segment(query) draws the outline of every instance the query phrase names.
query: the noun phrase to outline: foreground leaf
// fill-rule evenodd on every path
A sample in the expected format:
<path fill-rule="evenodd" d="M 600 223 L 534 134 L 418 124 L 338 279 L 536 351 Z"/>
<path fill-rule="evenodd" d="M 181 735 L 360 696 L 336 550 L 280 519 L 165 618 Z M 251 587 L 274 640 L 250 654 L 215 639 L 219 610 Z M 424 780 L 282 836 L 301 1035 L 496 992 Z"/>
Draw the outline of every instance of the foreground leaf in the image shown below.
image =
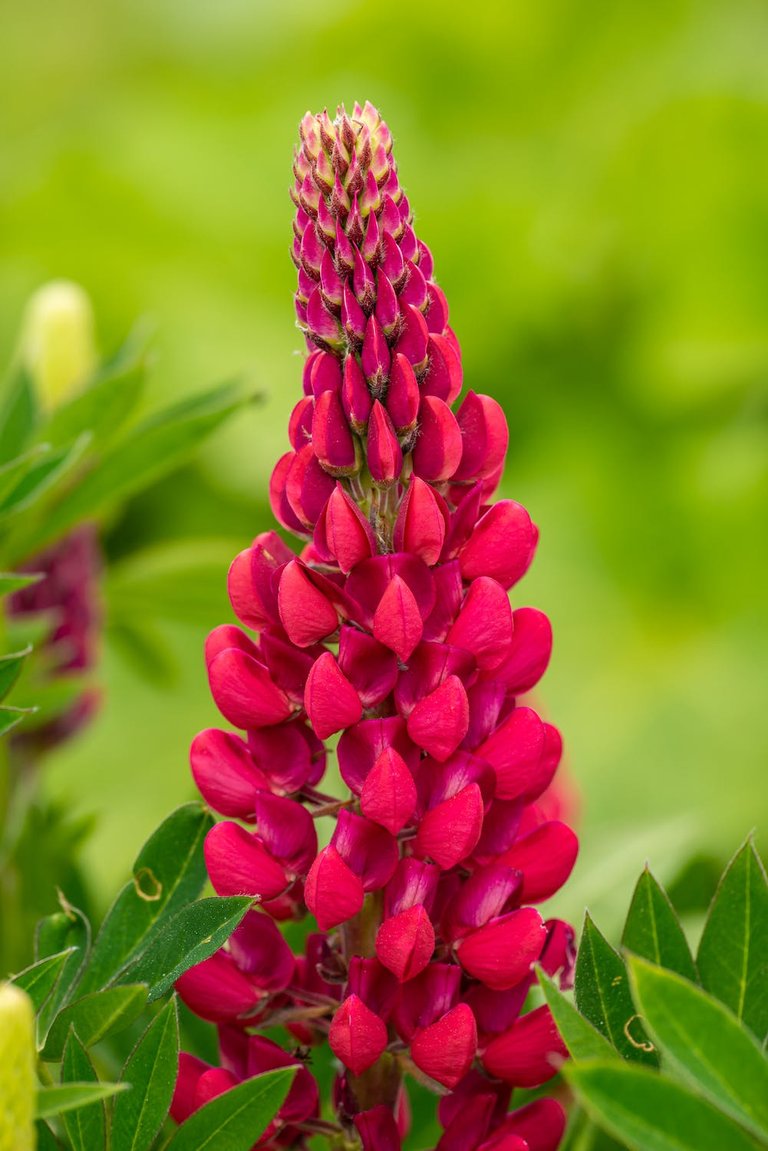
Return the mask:
<path fill-rule="evenodd" d="M 92 437 L 92 446 L 101 446 L 106 441 L 113 439 L 136 408 L 144 389 L 146 373 L 146 340 L 137 347 L 126 346 L 111 363 L 103 365 L 85 390 L 55 408 L 48 421 L 39 431 L 39 436 L 57 446 L 75 438 L 82 430 L 88 430 Z"/>
<path fill-rule="evenodd" d="M 751 1034 L 725 1006 L 685 979 L 635 958 L 628 961 L 636 1005 L 662 1052 L 664 1068 L 673 1072 L 707 1097 L 722 1110 L 768 1142 L 768 1060 Z"/>
<path fill-rule="evenodd" d="M 32 650 L 31 645 L 21 651 L 0 656 L 0 700 L 4 699 L 20 675 L 24 662 Z"/>
<path fill-rule="evenodd" d="M 70 948 L 45 958 L 21 971 L 9 981 L 15 985 L 25 991 L 32 1001 L 36 1014 L 38 1013 L 55 986 L 65 964 L 75 949 Z"/>
<path fill-rule="evenodd" d="M 165 1151 L 231 1151 L 249 1151 L 272 1120 L 285 1099 L 295 1072 L 292 1067 L 269 1072 L 247 1080 L 213 1099 L 191 1115 L 176 1131 L 167 1145 Z"/>
<path fill-rule="evenodd" d="M 631 1064 L 596 1060 L 577 1064 L 566 1064 L 562 1072 L 587 1112 L 612 1135 L 633 1151 L 757 1151 L 760 1146 L 750 1135 L 704 1100 L 677 1082 L 667 1079 L 655 1070 Z"/>
<path fill-rule="evenodd" d="M 29 372 L 22 366 L 14 371 L 9 382 L 3 382 L 0 386 L 0 463 L 4 463 L 26 446 L 31 436 L 38 416 L 35 390 Z"/>
<path fill-rule="evenodd" d="M 55 1019 L 50 1028 L 41 1057 L 47 1061 L 57 1061 L 61 1056 L 70 1028 L 75 1029 L 84 1047 L 90 1047 L 109 1034 L 128 1026 L 140 1015 L 145 1006 L 147 998 L 147 988 L 143 985 L 129 985 L 92 993 L 66 1006 Z"/>
<path fill-rule="evenodd" d="M 760 859 L 750 839 L 736 854 L 723 875 L 712 903 L 699 945 L 697 961 L 701 982 L 705 989 L 728 1006 L 762 1042 L 768 1032 L 768 881 Z"/>
<path fill-rule="evenodd" d="M 96 1101 L 84 1102 L 78 1108 L 67 1110 L 64 1114 L 64 1125 L 74 1151 L 92 1151 L 106 1146 L 106 1112 L 104 1103 L 101 1099 Z M 98 1086 L 98 1076 L 87 1052 L 74 1030 L 70 1030 L 65 1046 L 62 1067 L 62 1079 L 64 1083 L 83 1083 Z"/>
<path fill-rule="evenodd" d="M 133 982 L 146 983 L 149 987 L 149 1001 L 153 1000 L 166 993 L 186 970 L 207 958 L 222 946 L 241 921 L 254 902 L 250 897 L 233 897 L 225 898 L 211 897 L 188 905 L 165 923 L 136 961 L 125 970 L 121 978 Z"/>
<path fill-rule="evenodd" d="M 69 996 L 88 953 L 90 942 L 90 925 L 84 914 L 60 896 L 63 910 L 46 917 L 37 924 L 35 935 L 35 955 L 38 960 L 68 951 L 69 955 L 62 965 L 60 977 L 38 1015 L 37 1023 L 38 1047 L 42 1046 L 52 1021 Z"/>
<path fill-rule="evenodd" d="M 621 958 L 599 931 L 587 912 L 578 954 L 575 976 L 575 997 L 578 1010 L 616 1049 L 625 1058 L 636 1062 L 657 1063 L 657 1057 L 644 1032 L 631 998 L 625 966 Z"/>
<path fill-rule="evenodd" d="M 175 810 L 156 830 L 140 851 L 133 868 L 133 880 L 124 887 L 110 909 L 95 942 L 91 956 L 78 988 L 80 995 L 95 990 L 116 979 L 130 961 L 138 956 L 148 944 L 162 919 L 198 897 L 206 881 L 203 841 L 214 820 L 200 803 L 189 803 Z"/>
<path fill-rule="evenodd" d="M 125 1083 L 93 1082 L 68 1082 L 57 1086 L 40 1088 L 37 1093 L 36 1116 L 39 1120 L 63 1114 L 128 1091 L 130 1085 Z"/>
<path fill-rule="evenodd" d="M 554 981 L 540 967 L 536 972 L 546 1002 L 549 1007 L 558 1029 L 572 1058 L 576 1060 L 595 1058 L 607 1059 L 616 1056 L 616 1051 L 602 1034 L 586 1020 L 557 987 Z"/>
<path fill-rule="evenodd" d="M 148 1151 L 167 1116 L 174 1091 L 178 1064 L 179 1040 L 178 1017 L 176 1001 L 173 997 L 154 1019 L 140 1039 L 123 1068 L 120 1079 L 121 1085 L 132 1085 L 132 1090 L 116 1100 L 113 1113 L 111 1151 Z"/>
<path fill-rule="evenodd" d="M 667 969 L 675 971 L 686 978 L 695 981 L 697 977 L 696 968 L 684 932 L 667 894 L 646 867 L 636 885 L 623 933 L 622 945 L 631 952 Z"/>

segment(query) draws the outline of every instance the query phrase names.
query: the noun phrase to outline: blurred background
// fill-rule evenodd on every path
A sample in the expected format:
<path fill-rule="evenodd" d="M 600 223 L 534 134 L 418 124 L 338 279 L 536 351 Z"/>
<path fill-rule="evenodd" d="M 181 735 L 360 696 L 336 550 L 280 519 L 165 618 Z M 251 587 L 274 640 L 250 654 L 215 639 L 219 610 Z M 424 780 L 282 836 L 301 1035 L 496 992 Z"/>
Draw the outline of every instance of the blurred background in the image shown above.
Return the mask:
<path fill-rule="evenodd" d="M 526 505 L 541 528 L 540 554 L 513 601 L 541 606 L 552 617 L 557 645 L 540 697 L 548 716 L 562 728 L 580 808 L 581 860 L 557 909 L 580 921 L 585 902 L 610 931 L 645 860 L 668 882 L 693 857 L 720 861 L 768 815 L 768 230 L 768 6 L 761 0 L 671 0 L 663 5 L 580 2 L 380 5 L 283 1 L 81 0 L 4 4 L 0 42 L 0 350 L 6 362 L 13 353 L 26 297 L 44 281 L 61 275 L 81 282 L 94 299 L 101 348 L 109 353 L 143 316 L 156 327 L 153 397 L 169 400 L 238 374 L 260 389 L 264 400 L 218 433 L 195 466 L 160 483 L 105 526 L 111 596 L 133 627 L 110 629 L 103 654 L 105 701 L 97 722 L 49 761 L 47 794 L 96 817 L 82 854 L 98 899 L 107 902 L 147 834 L 171 807 L 193 795 L 186 752 L 195 731 L 216 720 L 203 673 L 202 642 L 207 629 L 230 618 L 224 587 L 228 559 L 271 524 L 265 489 L 273 462 L 285 448 L 287 415 L 300 393 L 301 340 L 293 322 L 290 183 L 296 126 L 305 110 L 371 98 L 393 128 L 399 168 L 463 346 L 466 383 L 504 403 L 512 440 L 503 491 Z"/>

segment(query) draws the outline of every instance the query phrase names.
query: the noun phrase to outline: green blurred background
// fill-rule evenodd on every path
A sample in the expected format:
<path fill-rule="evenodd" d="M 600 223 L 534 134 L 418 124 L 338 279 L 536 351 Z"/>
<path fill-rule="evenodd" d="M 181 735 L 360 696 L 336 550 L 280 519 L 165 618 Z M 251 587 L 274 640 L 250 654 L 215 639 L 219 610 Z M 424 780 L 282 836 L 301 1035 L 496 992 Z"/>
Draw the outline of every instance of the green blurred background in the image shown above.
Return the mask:
<path fill-rule="evenodd" d="M 511 446 L 503 492 L 526 504 L 542 529 L 538 561 L 513 599 L 542 606 L 553 619 L 557 646 L 540 698 L 566 737 L 570 773 L 580 793 L 582 858 L 559 908 L 579 920 L 586 901 L 608 928 L 645 859 L 667 880 L 695 850 L 721 858 L 768 815 L 768 658 L 768 5 L 762 0 L 606 4 L 582 0 L 472 5 L 149 0 L 5 1 L 0 40 L 0 350 L 11 356 L 26 296 L 51 276 L 78 279 L 94 297 L 104 351 L 116 347 L 138 316 L 150 316 L 158 331 L 154 396 L 171 398 L 239 372 L 262 389 L 266 401 L 227 426 L 193 469 L 164 482 L 106 528 L 115 597 L 147 627 L 146 650 L 129 653 L 116 630 L 104 644 L 105 706 L 89 734 L 50 760 L 47 791 L 98 817 L 83 857 L 100 899 L 107 900 L 147 833 L 171 807 L 192 794 L 185 753 L 193 733 L 216 719 L 203 674 L 201 646 L 207 628 L 229 617 L 224 590 L 226 559 L 271 523 L 264 495 L 271 465 L 286 446 L 286 418 L 300 391 L 300 339 L 292 318 L 290 166 L 297 123 L 305 110 L 370 98 L 393 127 L 400 172 L 452 309 L 470 387 L 496 395 L 510 418 Z M 165 545 L 171 537 L 194 560 L 196 577 L 163 578 L 164 561 L 134 550 Z M 136 671 L 152 652 L 163 652 L 164 670 L 149 680 Z M 149 627 L 155 594 L 171 621 Z"/>

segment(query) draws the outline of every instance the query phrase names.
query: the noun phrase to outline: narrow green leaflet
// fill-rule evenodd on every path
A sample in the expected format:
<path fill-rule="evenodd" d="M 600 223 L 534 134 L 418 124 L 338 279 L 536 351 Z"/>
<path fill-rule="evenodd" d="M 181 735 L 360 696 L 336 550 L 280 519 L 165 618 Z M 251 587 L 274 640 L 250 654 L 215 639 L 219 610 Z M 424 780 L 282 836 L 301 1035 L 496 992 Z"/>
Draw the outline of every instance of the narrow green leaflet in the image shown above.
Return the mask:
<path fill-rule="evenodd" d="M 572 1058 L 578 1060 L 593 1058 L 616 1058 L 616 1052 L 607 1039 L 580 1014 L 569 1000 L 560 992 L 555 983 L 542 969 L 538 968 L 537 973 L 542 992 L 560 1033 Z"/>
<path fill-rule="evenodd" d="M 728 1006 L 753 1032 L 762 1042 L 768 1032 L 768 884 L 764 868 L 750 839 L 742 847 L 733 858 L 721 880 L 709 911 L 700 942 L 697 958 L 700 980 L 704 988 Z"/>
<path fill-rule="evenodd" d="M 50 1024 L 66 1000 L 72 989 L 76 978 L 87 956 L 90 944 L 90 925 L 84 914 L 61 897 L 63 910 L 46 917 L 37 924 L 35 935 L 35 956 L 37 961 L 60 953 L 66 950 L 70 952 L 61 969 L 60 977 L 38 1015 L 37 1024 L 38 1046 L 42 1046 Z"/>
<path fill-rule="evenodd" d="M 126 1083 L 92 1082 L 67 1082 L 67 1083 L 39 1089 L 37 1094 L 36 1115 L 37 1119 L 44 1119 L 75 1110 L 106 1099 L 112 1096 L 129 1092 L 130 1085 Z"/>
<path fill-rule="evenodd" d="M 667 895 L 650 871 L 646 867 L 636 885 L 623 933 L 622 944 L 625 949 L 696 982 L 697 972 L 685 935 L 676 913 Z"/>
<path fill-rule="evenodd" d="M 35 713 L 35 708 L 0 707 L 0 737 L 5 735 L 26 718 Z"/>
<path fill-rule="evenodd" d="M 149 1151 L 168 1113 L 174 1090 L 178 1064 L 179 1038 L 177 1005 L 174 997 L 169 1000 L 144 1033 L 128 1059 L 121 1073 L 121 1084 L 131 1084 L 132 1090 L 116 1099 L 113 1113 L 111 1151 Z"/>
<path fill-rule="evenodd" d="M 0 572 L 0 598 L 23 588 L 39 582 L 44 576 L 39 573 L 18 573 Z"/>
<path fill-rule="evenodd" d="M 753 1036 L 726 1007 L 687 980 L 632 956 L 628 961 L 635 1002 L 647 1026 L 662 1052 L 665 1071 L 671 1071 L 696 1090 L 706 1095 L 710 1101 L 768 1143 L 768 1061 Z"/>
<path fill-rule="evenodd" d="M 221 1095 L 211 1100 L 187 1119 L 172 1136 L 164 1151 L 224 1151 L 249 1151 L 276 1114 L 287 1094 L 295 1069 L 289 1068 L 269 1072 L 247 1080 Z"/>
<path fill-rule="evenodd" d="M 0 466 L 0 508 L 31 470 L 35 466 L 44 461 L 51 452 L 51 446 L 45 442 L 33 446 Z"/>
<path fill-rule="evenodd" d="M 4 463 L 26 446 L 32 435 L 37 419 L 37 404 L 34 388 L 29 373 L 23 368 L 17 368 L 9 381 L 0 383 L 0 463 Z"/>
<path fill-rule="evenodd" d="M 4 699 L 14 685 L 20 674 L 25 660 L 32 650 L 31 645 L 21 651 L 0 656 L 0 700 Z"/>
<path fill-rule="evenodd" d="M 167 921 L 141 954 L 121 975 L 121 979 L 148 984 L 150 1002 L 166 993 L 186 970 L 207 958 L 221 947 L 241 921 L 254 902 L 248 897 L 217 898 L 211 897 L 188 905 Z"/>
<path fill-rule="evenodd" d="M 102 446 L 104 442 L 114 438 L 135 410 L 143 392 L 146 379 L 146 347 L 128 349 L 111 363 L 101 368 L 86 390 L 56 408 L 47 423 L 40 429 L 39 436 L 57 447 L 73 439 L 85 429 L 92 434 L 92 446 Z"/>
<path fill-rule="evenodd" d="M 597 928 L 587 912 L 585 919 L 575 972 L 575 997 L 578 1010 L 602 1035 L 608 1039 L 624 1058 L 637 1062 L 656 1064 L 658 1060 L 652 1045 L 646 1035 L 632 1001 L 624 963 Z"/>
<path fill-rule="evenodd" d="M 50 1027 L 41 1056 L 45 1061 L 58 1061 L 61 1057 L 70 1028 L 75 1029 L 83 1045 L 87 1048 L 92 1046 L 107 1035 L 126 1027 L 141 1014 L 147 1002 L 147 987 L 142 984 L 111 988 L 90 994 L 69 1004 L 63 1008 Z"/>
<path fill-rule="evenodd" d="M 105 453 L 103 457 L 57 505 L 40 525 L 16 543 L 18 550 L 25 554 L 36 551 L 45 543 L 60 536 L 81 520 L 98 516 L 106 509 L 156 480 L 186 460 L 207 436 L 239 408 L 248 397 L 239 385 L 230 383 L 172 406 L 135 427 Z"/>
<path fill-rule="evenodd" d="M 94 1151 L 98 1148 L 106 1148 L 106 1111 L 104 1101 L 98 1100 L 83 1104 L 75 1109 L 64 1112 L 64 1126 L 74 1151 Z M 74 1030 L 70 1030 L 64 1050 L 62 1066 L 62 1083 L 98 1085 L 98 1076 L 87 1052 Z"/>
<path fill-rule="evenodd" d="M 581 1063 L 566 1063 L 562 1072 L 582 1105 L 592 1118 L 632 1151 L 759 1151 L 760 1145 L 746 1132 L 703 1099 L 675 1081 L 666 1078 L 654 1070 L 627 1063 L 594 1060 Z"/>
<path fill-rule="evenodd" d="M 37 463 L 30 468 L 19 482 L 4 498 L 0 506 L 0 518 L 17 514 L 26 510 L 45 493 L 51 489 L 74 468 L 81 458 L 90 440 L 90 433 L 84 433 L 71 445 L 48 453 Z"/>
<path fill-rule="evenodd" d="M 70 948 L 45 958 L 16 974 L 10 981 L 28 994 L 34 1006 L 35 1014 L 39 1011 L 54 988 L 60 976 L 67 959 L 73 954 L 74 949 Z"/>
<path fill-rule="evenodd" d="M 129 962 L 140 954 L 150 941 L 162 919 L 198 897 L 206 881 L 203 842 L 213 823 L 211 815 L 198 803 L 191 803 L 178 808 L 165 819 L 142 848 L 133 866 L 133 879 L 123 889 L 108 912 L 94 945 L 90 960 L 78 988 L 80 995 L 100 988 L 116 978 Z"/>

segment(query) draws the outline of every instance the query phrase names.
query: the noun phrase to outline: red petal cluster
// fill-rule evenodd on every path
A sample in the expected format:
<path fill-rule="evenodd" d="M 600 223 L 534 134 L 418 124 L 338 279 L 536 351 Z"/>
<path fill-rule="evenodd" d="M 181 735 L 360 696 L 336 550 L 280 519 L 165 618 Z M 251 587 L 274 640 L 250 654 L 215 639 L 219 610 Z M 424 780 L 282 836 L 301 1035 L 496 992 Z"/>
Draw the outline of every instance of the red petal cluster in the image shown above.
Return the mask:
<path fill-rule="evenodd" d="M 401 1066 L 452 1092 L 441 1104 L 441 1151 L 554 1151 L 563 1129 L 561 1109 L 546 1099 L 507 1115 L 511 1088 L 537 1086 L 551 1077 L 565 1050 L 546 1008 L 520 1015 L 537 963 L 567 982 L 573 963 L 573 932 L 530 906 L 548 899 L 566 881 L 576 859 L 577 837 L 542 802 L 561 759 L 561 736 L 522 698 L 546 670 L 552 644 L 548 620 L 534 608 L 511 608 L 508 594 L 532 561 L 538 534 L 525 509 L 510 499 L 488 503 L 502 470 L 508 437 L 504 415 L 495 400 L 469 392 L 455 415 L 451 407 L 461 388 L 460 354 L 428 251 L 414 236 L 410 211 L 397 179 L 388 128 L 368 104 L 349 115 L 305 117 L 295 166 L 297 309 L 310 349 L 304 372 L 305 395 L 290 418 L 291 451 L 277 464 L 272 483 L 273 508 L 283 526 L 310 540 L 299 557 L 273 532 L 262 533 L 232 564 L 228 592 L 242 629 L 225 624 L 210 635 L 205 651 L 211 692 L 222 716 L 240 731 L 206 730 L 192 744 L 192 773 L 206 801 L 223 816 L 206 841 L 207 870 L 218 894 L 249 894 L 261 904 L 220 953 L 180 979 L 179 992 L 194 1011 L 222 1027 L 231 1051 L 249 1049 L 251 1027 L 283 1024 L 301 1042 L 327 1040 L 345 1070 L 337 1087 L 337 1111 L 346 1136 L 365 1148 L 399 1149 L 405 1121 Z M 320 927 L 305 956 L 292 957 L 272 921 L 302 917 L 308 909 Z M 178 1091 L 186 1100 L 227 1088 L 221 1072 L 183 1068 Z M 331 737 L 345 790 L 320 791 Z M 229 1055 L 222 1068 L 237 1080 L 252 1065 Z M 371 1106 L 369 1071 L 386 1095 Z"/>

